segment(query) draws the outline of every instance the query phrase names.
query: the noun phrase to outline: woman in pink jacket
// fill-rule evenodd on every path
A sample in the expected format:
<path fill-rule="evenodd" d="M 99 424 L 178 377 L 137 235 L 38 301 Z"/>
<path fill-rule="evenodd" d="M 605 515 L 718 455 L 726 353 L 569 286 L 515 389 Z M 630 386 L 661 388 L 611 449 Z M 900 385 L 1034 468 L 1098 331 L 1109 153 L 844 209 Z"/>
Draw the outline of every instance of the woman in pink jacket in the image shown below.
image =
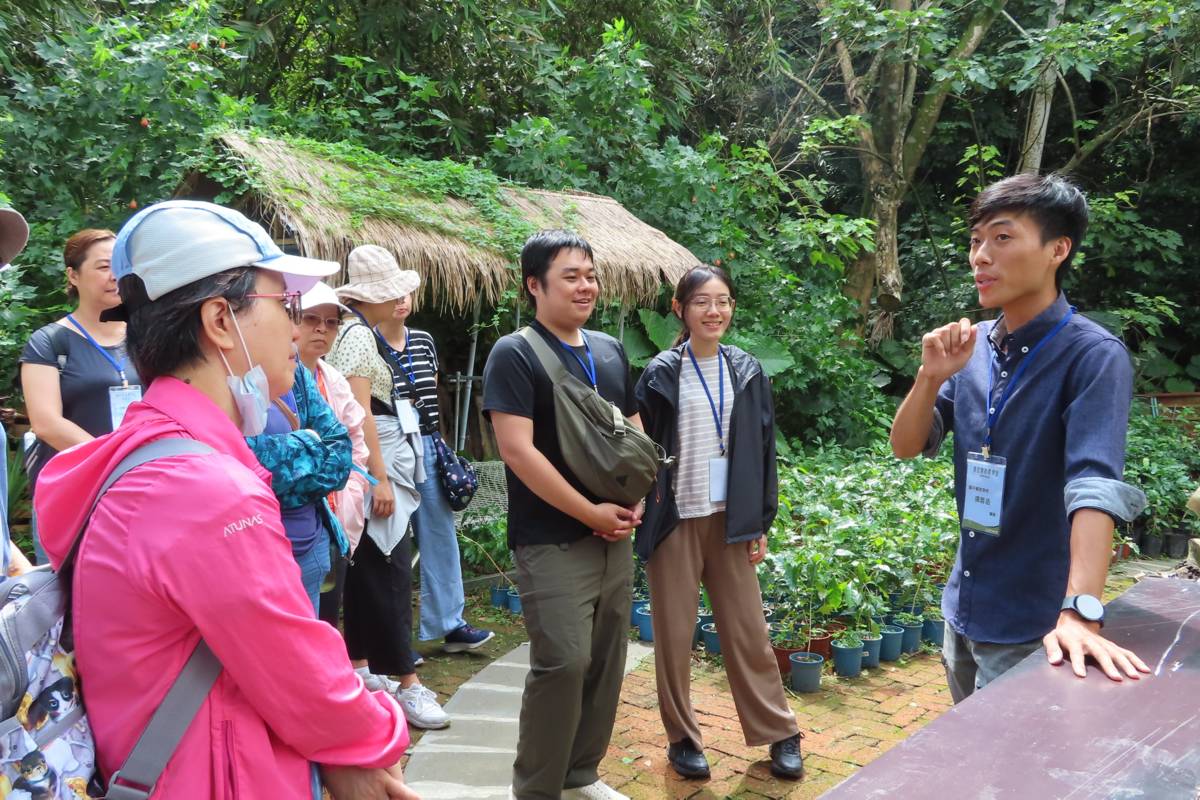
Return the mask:
<path fill-rule="evenodd" d="M 149 388 L 116 431 L 58 454 L 43 470 L 36 500 L 46 548 L 55 567 L 60 566 L 103 480 L 122 458 L 155 438 L 186 437 L 206 443 L 215 452 L 164 457 L 133 469 L 104 495 L 91 518 L 75 563 L 72 598 L 77 662 L 103 777 L 119 768 L 201 637 L 220 661 L 222 671 L 155 787 L 152 798 L 320 800 L 314 766 L 336 800 L 417 798 L 403 782 L 399 761 L 409 741 L 404 716 L 391 696 L 366 691 L 334 629 L 313 617 L 266 473 L 244 442 L 264 427 L 267 404 L 291 388 L 300 293 L 338 265 L 283 255 L 261 228 L 230 209 L 192 201 L 172 201 L 149 207 L 133 217 L 117 236 L 112 269 L 119 279 L 130 354 Z"/>

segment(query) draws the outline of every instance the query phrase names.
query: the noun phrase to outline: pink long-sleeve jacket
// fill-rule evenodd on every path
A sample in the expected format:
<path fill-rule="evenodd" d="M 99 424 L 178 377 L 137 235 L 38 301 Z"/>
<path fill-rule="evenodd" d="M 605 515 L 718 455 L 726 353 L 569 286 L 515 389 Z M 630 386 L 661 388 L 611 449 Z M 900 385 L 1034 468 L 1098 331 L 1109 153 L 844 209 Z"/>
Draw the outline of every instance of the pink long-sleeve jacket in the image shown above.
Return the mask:
<path fill-rule="evenodd" d="M 37 486 L 36 505 L 42 541 L 56 568 L 61 564 L 103 480 L 121 459 L 144 443 L 166 436 L 195 438 L 216 449 L 214 454 L 165 457 L 129 471 L 100 501 L 83 542 L 74 575 L 73 611 L 77 663 L 103 775 L 110 776 L 122 763 L 201 636 L 220 660 L 224 669 L 156 786 L 153 798 L 269 798 L 311 800 L 311 762 L 383 768 L 399 762 L 409 739 L 402 711 L 387 694 L 368 692 L 350 665 L 343 642 L 333 627 L 314 619 L 266 472 L 256 461 L 237 428 L 210 399 L 176 378 L 155 379 L 142 402 L 133 405 L 117 431 L 60 453 L 43 469 Z"/>
<path fill-rule="evenodd" d="M 366 413 L 354 396 L 350 386 L 342 374 L 320 358 L 317 362 L 319 373 L 319 385 L 322 395 L 333 411 L 336 418 L 347 428 L 353 447 L 353 463 L 365 471 L 369 455 L 363 427 Z M 334 512 L 347 537 L 351 554 L 355 550 L 361 538 L 365 525 L 365 498 L 369 490 L 368 480 L 361 473 L 353 471 L 344 488 L 337 493 L 337 500 Z"/>

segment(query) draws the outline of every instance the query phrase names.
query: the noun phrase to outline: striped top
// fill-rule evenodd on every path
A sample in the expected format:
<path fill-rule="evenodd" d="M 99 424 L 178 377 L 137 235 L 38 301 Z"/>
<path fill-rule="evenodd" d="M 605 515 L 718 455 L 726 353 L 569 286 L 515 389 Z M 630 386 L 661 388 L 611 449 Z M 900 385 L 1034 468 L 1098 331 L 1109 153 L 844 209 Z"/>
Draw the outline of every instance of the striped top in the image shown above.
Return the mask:
<path fill-rule="evenodd" d="M 415 405 L 419 400 L 423 405 L 418 409 L 420 413 L 422 433 L 428 434 L 438 430 L 440 419 L 436 379 L 439 367 L 435 344 L 431 335 L 424 331 L 408 328 L 408 353 L 391 348 L 394 361 L 407 371 L 410 366 L 408 356 L 411 356 L 411 366 L 413 382 L 409 382 L 406 372 L 398 374 L 400 379 L 397 385 L 400 396 L 412 399 Z"/>
<path fill-rule="evenodd" d="M 725 510 L 725 502 L 712 503 L 709 499 L 709 459 L 720 457 L 720 444 L 712 409 L 690 358 L 685 355 L 681 369 L 679 385 L 679 411 L 677 423 L 678 443 L 678 460 L 673 479 L 673 487 L 680 519 L 704 517 Z M 720 406 L 718 356 L 704 358 L 696 358 L 712 396 L 713 404 Z M 725 398 L 722 427 L 727 437 L 734 394 L 730 365 L 727 360 L 724 366 L 724 382 Z"/>

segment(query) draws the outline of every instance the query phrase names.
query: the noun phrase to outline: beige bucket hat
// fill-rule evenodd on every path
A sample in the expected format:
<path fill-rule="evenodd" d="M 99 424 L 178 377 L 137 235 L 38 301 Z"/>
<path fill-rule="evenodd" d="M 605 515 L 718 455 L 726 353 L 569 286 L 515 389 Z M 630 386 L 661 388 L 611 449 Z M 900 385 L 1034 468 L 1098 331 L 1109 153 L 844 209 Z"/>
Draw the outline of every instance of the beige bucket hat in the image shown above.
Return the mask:
<path fill-rule="evenodd" d="M 9 263 L 26 245 L 29 234 L 29 228 L 23 216 L 14 209 L 7 207 L 0 207 L 0 269 L 6 268 Z"/>
<path fill-rule="evenodd" d="M 420 275 L 415 271 L 401 269 L 392 253 L 382 247 L 374 245 L 362 245 L 351 250 L 347 261 L 348 281 L 336 289 L 337 296 L 343 300 L 354 300 L 370 303 L 388 302 L 413 293 L 420 287 Z"/>

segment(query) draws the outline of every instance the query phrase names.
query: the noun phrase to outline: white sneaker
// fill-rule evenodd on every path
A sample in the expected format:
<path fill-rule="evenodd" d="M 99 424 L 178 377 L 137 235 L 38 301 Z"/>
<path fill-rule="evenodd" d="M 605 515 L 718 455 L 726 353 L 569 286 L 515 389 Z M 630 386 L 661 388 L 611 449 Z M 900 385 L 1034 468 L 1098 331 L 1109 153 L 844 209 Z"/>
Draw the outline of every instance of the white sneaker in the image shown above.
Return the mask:
<path fill-rule="evenodd" d="M 369 691 L 383 691 L 395 695 L 399 690 L 399 684 L 395 681 L 385 676 L 381 676 L 371 673 L 367 667 L 356 668 L 356 672 L 363 679 L 365 688 Z"/>
<path fill-rule="evenodd" d="M 592 784 L 582 787 L 564 790 L 561 795 L 561 800 L 630 800 L 629 797 L 613 789 L 601 780 L 598 780 Z"/>
<path fill-rule="evenodd" d="M 410 726 L 429 730 L 447 728 L 451 720 L 438 703 L 436 694 L 422 685 L 418 683 L 404 689 L 396 685 L 397 691 L 392 693 L 400 703 Z"/>

